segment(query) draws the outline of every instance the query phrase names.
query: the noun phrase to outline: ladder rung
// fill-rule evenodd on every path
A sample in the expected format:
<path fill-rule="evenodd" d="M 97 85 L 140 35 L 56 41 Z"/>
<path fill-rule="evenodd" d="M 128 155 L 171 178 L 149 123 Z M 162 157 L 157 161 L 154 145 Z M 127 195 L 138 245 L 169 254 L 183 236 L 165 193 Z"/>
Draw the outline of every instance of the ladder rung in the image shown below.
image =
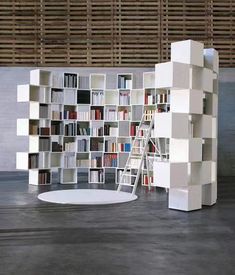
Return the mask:
<path fill-rule="evenodd" d="M 124 186 L 134 187 L 134 185 L 130 183 L 121 183 L 121 182 L 117 184 Z"/>
<path fill-rule="evenodd" d="M 137 175 L 130 174 L 126 174 L 122 173 L 122 177 L 123 176 L 136 177 Z"/>

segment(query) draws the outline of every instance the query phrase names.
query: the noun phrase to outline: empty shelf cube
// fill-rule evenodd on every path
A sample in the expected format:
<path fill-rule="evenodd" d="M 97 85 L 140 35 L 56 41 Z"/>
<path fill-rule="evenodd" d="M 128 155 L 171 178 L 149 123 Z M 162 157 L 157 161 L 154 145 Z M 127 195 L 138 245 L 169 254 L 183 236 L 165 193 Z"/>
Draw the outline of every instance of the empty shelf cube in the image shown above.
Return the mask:
<path fill-rule="evenodd" d="M 176 113 L 172 113 L 168 112 L 170 113 L 155 113 L 154 130 L 154 135 L 155 137 L 176 138 L 189 138 L 190 135 L 189 130 L 189 116 L 186 114 Z"/>
<path fill-rule="evenodd" d="M 179 163 L 165 162 L 161 162 L 155 161 L 153 165 L 154 181 L 153 185 L 159 187 L 168 188 L 172 188 L 183 187 L 188 185 L 188 164 L 186 163 Z"/>
<path fill-rule="evenodd" d="M 157 64 L 155 66 L 155 88 L 160 89 L 167 89 L 171 88 L 180 89 L 186 89 L 190 88 L 190 66 L 187 64 L 180 63 L 176 62 L 167 62 L 163 63 Z"/>
<path fill-rule="evenodd" d="M 169 195 L 168 208 L 173 209 L 185 211 L 190 211 L 194 210 L 201 209 L 202 205 L 202 188 L 199 184 L 198 186 L 189 186 L 184 188 L 174 189 L 169 189 Z"/>
<path fill-rule="evenodd" d="M 198 114 L 202 114 L 203 110 L 203 91 L 201 90 L 193 90 L 189 89 L 181 90 L 176 90 L 172 89 L 171 92 L 171 112 L 187 113 Z"/>
<path fill-rule="evenodd" d="M 182 41 L 176 42 L 171 43 L 171 61 L 176 62 L 180 62 L 192 65 L 203 67 L 203 52 L 204 44 L 196 41 L 190 40 L 186 40 Z"/>

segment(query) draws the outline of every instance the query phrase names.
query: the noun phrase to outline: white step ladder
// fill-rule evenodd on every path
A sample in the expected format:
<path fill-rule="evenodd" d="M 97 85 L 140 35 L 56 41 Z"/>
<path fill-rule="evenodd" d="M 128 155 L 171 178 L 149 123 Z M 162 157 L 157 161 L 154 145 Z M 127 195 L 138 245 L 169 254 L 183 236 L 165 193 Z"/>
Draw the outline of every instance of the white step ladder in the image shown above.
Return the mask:
<path fill-rule="evenodd" d="M 121 191 L 123 186 L 128 186 L 132 188 L 132 194 L 135 194 L 138 183 L 142 169 L 143 163 L 146 156 L 146 160 L 147 172 L 149 175 L 148 166 L 148 158 L 147 151 L 149 140 L 150 140 L 158 151 L 158 149 L 151 139 L 151 132 L 153 128 L 154 122 L 154 114 L 146 114 L 144 113 L 141 120 L 136 132 L 136 136 L 132 144 L 132 147 L 124 169 L 119 182 L 118 185 L 117 191 Z M 158 146 L 160 145 L 157 138 Z M 133 172 L 133 174 L 130 173 Z"/>

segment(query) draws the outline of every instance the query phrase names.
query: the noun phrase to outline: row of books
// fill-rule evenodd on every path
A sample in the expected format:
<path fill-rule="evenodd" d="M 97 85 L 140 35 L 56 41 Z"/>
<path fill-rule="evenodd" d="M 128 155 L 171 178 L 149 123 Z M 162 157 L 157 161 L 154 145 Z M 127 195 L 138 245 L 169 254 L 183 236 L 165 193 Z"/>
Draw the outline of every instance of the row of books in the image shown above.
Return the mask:
<path fill-rule="evenodd" d="M 72 154 L 70 155 L 65 155 L 64 158 L 64 168 L 72 168 L 76 167 L 75 158 L 76 157 Z"/>
<path fill-rule="evenodd" d="M 62 112 L 58 111 L 54 111 L 53 109 L 52 114 L 52 120 L 62 120 Z"/>
<path fill-rule="evenodd" d="M 77 88 L 77 82 L 78 78 L 77 74 L 65 73 L 64 76 L 64 87 L 69 88 Z"/>
<path fill-rule="evenodd" d="M 47 136 L 50 135 L 50 128 L 48 127 L 40 127 L 39 130 L 37 126 L 37 135 L 39 132 L 39 135 L 43 135 Z M 36 129 L 33 130 L 36 131 Z"/>
<path fill-rule="evenodd" d="M 64 145 L 64 151 L 69 152 L 75 152 L 76 150 L 76 143 L 74 142 L 65 142 Z"/>
<path fill-rule="evenodd" d="M 92 109 L 91 112 L 91 120 L 103 120 L 103 110 L 101 109 Z"/>
<path fill-rule="evenodd" d="M 91 139 L 90 148 L 91 151 L 103 151 L 103 141 L 95 139 Z"/>
<path fill-rule="evenodd" d="M 81 139 L 83 140 L 78 140 L 77 143 L 77 147 L 78 145 L 77 150 L 79 152 L 88 152 L 89 149 L 88 144 L 89 144 L 87 139 Z"/>
<path fill-rule="evenodd" d="M 62 135 L 63 133 L 63 123 L 61 122 L 52 122 L 51 127 L 51 135 Z"/>
<path fill-rule="evenodd" d="M 94 168 L 101 168 L 102 166 L 102 157 L 100 156 L 95 156 L 97 157 L 92 157 L 91 160 L 91 167 Z"/>
<path fill-rule="evenodd" d="M 38 178 L 38 184 L 41 185 L 46 184 L 50 184 L 51 180 L 51 175 L 49 171 L 39 171 Z"/>
<path fill-rule="evenodd" d="M 117 116 L 117 114 L 116 109 L 107 108 L 105 111 L 105 119 L 108 120 L 112 121 L 116 120 Z"/>
<path fill-rule="evenodd" d="M 117 146 L 116 142 L 113 142 L 109 140 L 105 140 L 105 152 L 116 152 L 117 150 Z"/>
<path fill-rule="evenodd" d="M 53 141 L 52 144 L 52 152 L 62 152 L 63 148 L 63 146 L 59 143 L 55 141 Z"/>
<path fill-rule="evenodd" d="M 104 154 L 104 167 L 117 167 L 117 154 Z"/>
<path fill-rule="evenodd" d="M 82 127 L 82 124 L 79 124 L 78 122 L 77 127 L 77 135 L 90 135 L 90 128 L 88 127 Z"/>
<path fill-rule="evenodd" d="M 130 118 L 130 112 L 127 110 L 121 110 L 123 111 L 119 111 L 118 114 L 118 119 L 121 120 L 129 120 Z"/>
<path fill-rule="evenodd" d="M 77 119 L 77 112 L 75 111 L 64 111 L 64 119 Z"/>
<path fill-rule="evenodd" d="M 118 143 L 118 151 L 121 152 L 130 152 L 131 148 L 131 144 L 129 143 Z"/>
<path fill-rule="evenodd" d="M 128 92 L 120 92 L 119 97 L 119 105 L 130 105 L 130 93 Z"/>
<path fill-rule="evenodd" d="M 162 104 L 168 103 L 168 94 L 157 94 L 156 97 L 157 98 L 156 102 L 157 104 L 162 103 L 160 104 L 164 103 Z"/>
<path fill-rule="evenodd" d="M 76 136 L 76 130 L 77 126 L 75 122 L 73 122 L 71 123 L 65 124 L 65 130 L 64 135 L 67 136 Z"/>
<path fill-rule="evenodd" d="M 146 105 L 151 105 L 156 103 L 156 97 L 154 95 L 150 94 L 145 94 L 144 103 Z"/>
<path fill-rule="evenodd" d="M 126 76 L 119 76 L 118 81 L 118 88 L 121 89 L 131 89 L 132 80 L 131 79 L 127 79 Z"/>
<path fill-rule="evenodd" d="M 40 137 L 39 142 L 39 151 L 50 151 L 50 138 L 46 138 Z"/>
<path fill-rule="evenodd" d="M 104 135 L 111 136 L 118 136 L 118 127 L 114 127 L 110 125 L 106 124 L 104 126 Z"/>
<path fill-rule="evenodd" d="M 103 136 L 103 127 L 92 127 L 91 130 L 91 136 L 95 136 L 93 137 L 98 136 Z"/>
<path fill-rule="evenodd" d="M 85 121 L 89 121 L 90 117 L 89 119 L 89 111 L 78 111 L 77 114 L 77 120 Z"/>
<path fill-rule="evenodd" d="M 92 104 L 95 105 L 104 105 L 104 92 L 102 91 L 92 91 Z"/>
<path fill-rule="evenodd" d="M 100 170 L 91 170 L 90 173 L 90 182 L 99 183 L 105 182 L 104 181 L 104 173 L 102 169 Z"/>

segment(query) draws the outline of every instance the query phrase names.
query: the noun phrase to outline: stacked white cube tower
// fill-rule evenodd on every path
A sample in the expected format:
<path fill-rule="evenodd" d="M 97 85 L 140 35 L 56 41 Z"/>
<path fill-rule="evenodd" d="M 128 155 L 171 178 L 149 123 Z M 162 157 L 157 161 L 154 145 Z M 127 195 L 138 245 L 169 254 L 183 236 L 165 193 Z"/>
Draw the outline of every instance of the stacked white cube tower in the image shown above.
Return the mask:
<path fill-rule="evenodd" d="M 170 112 L 166 113 L 155 113 L 154 134 L 156 138 L 170 138 L 169 155 L 169 161 L 154 161 L 154 185 L 160 187 L 169 188 L 169 208 L 174 209 L 188 211 L 199 209 L 204 205 L 212 205 L 216 203 L 217 195 L 217 119 L 218 93 L 218 52 L 213 49 L 205 49 L 202 43 L 190 40 L 179 42 L 171 43 L 171 62 L 157 64 L 155 67 L 155 89 L 170 89 Z"/>

